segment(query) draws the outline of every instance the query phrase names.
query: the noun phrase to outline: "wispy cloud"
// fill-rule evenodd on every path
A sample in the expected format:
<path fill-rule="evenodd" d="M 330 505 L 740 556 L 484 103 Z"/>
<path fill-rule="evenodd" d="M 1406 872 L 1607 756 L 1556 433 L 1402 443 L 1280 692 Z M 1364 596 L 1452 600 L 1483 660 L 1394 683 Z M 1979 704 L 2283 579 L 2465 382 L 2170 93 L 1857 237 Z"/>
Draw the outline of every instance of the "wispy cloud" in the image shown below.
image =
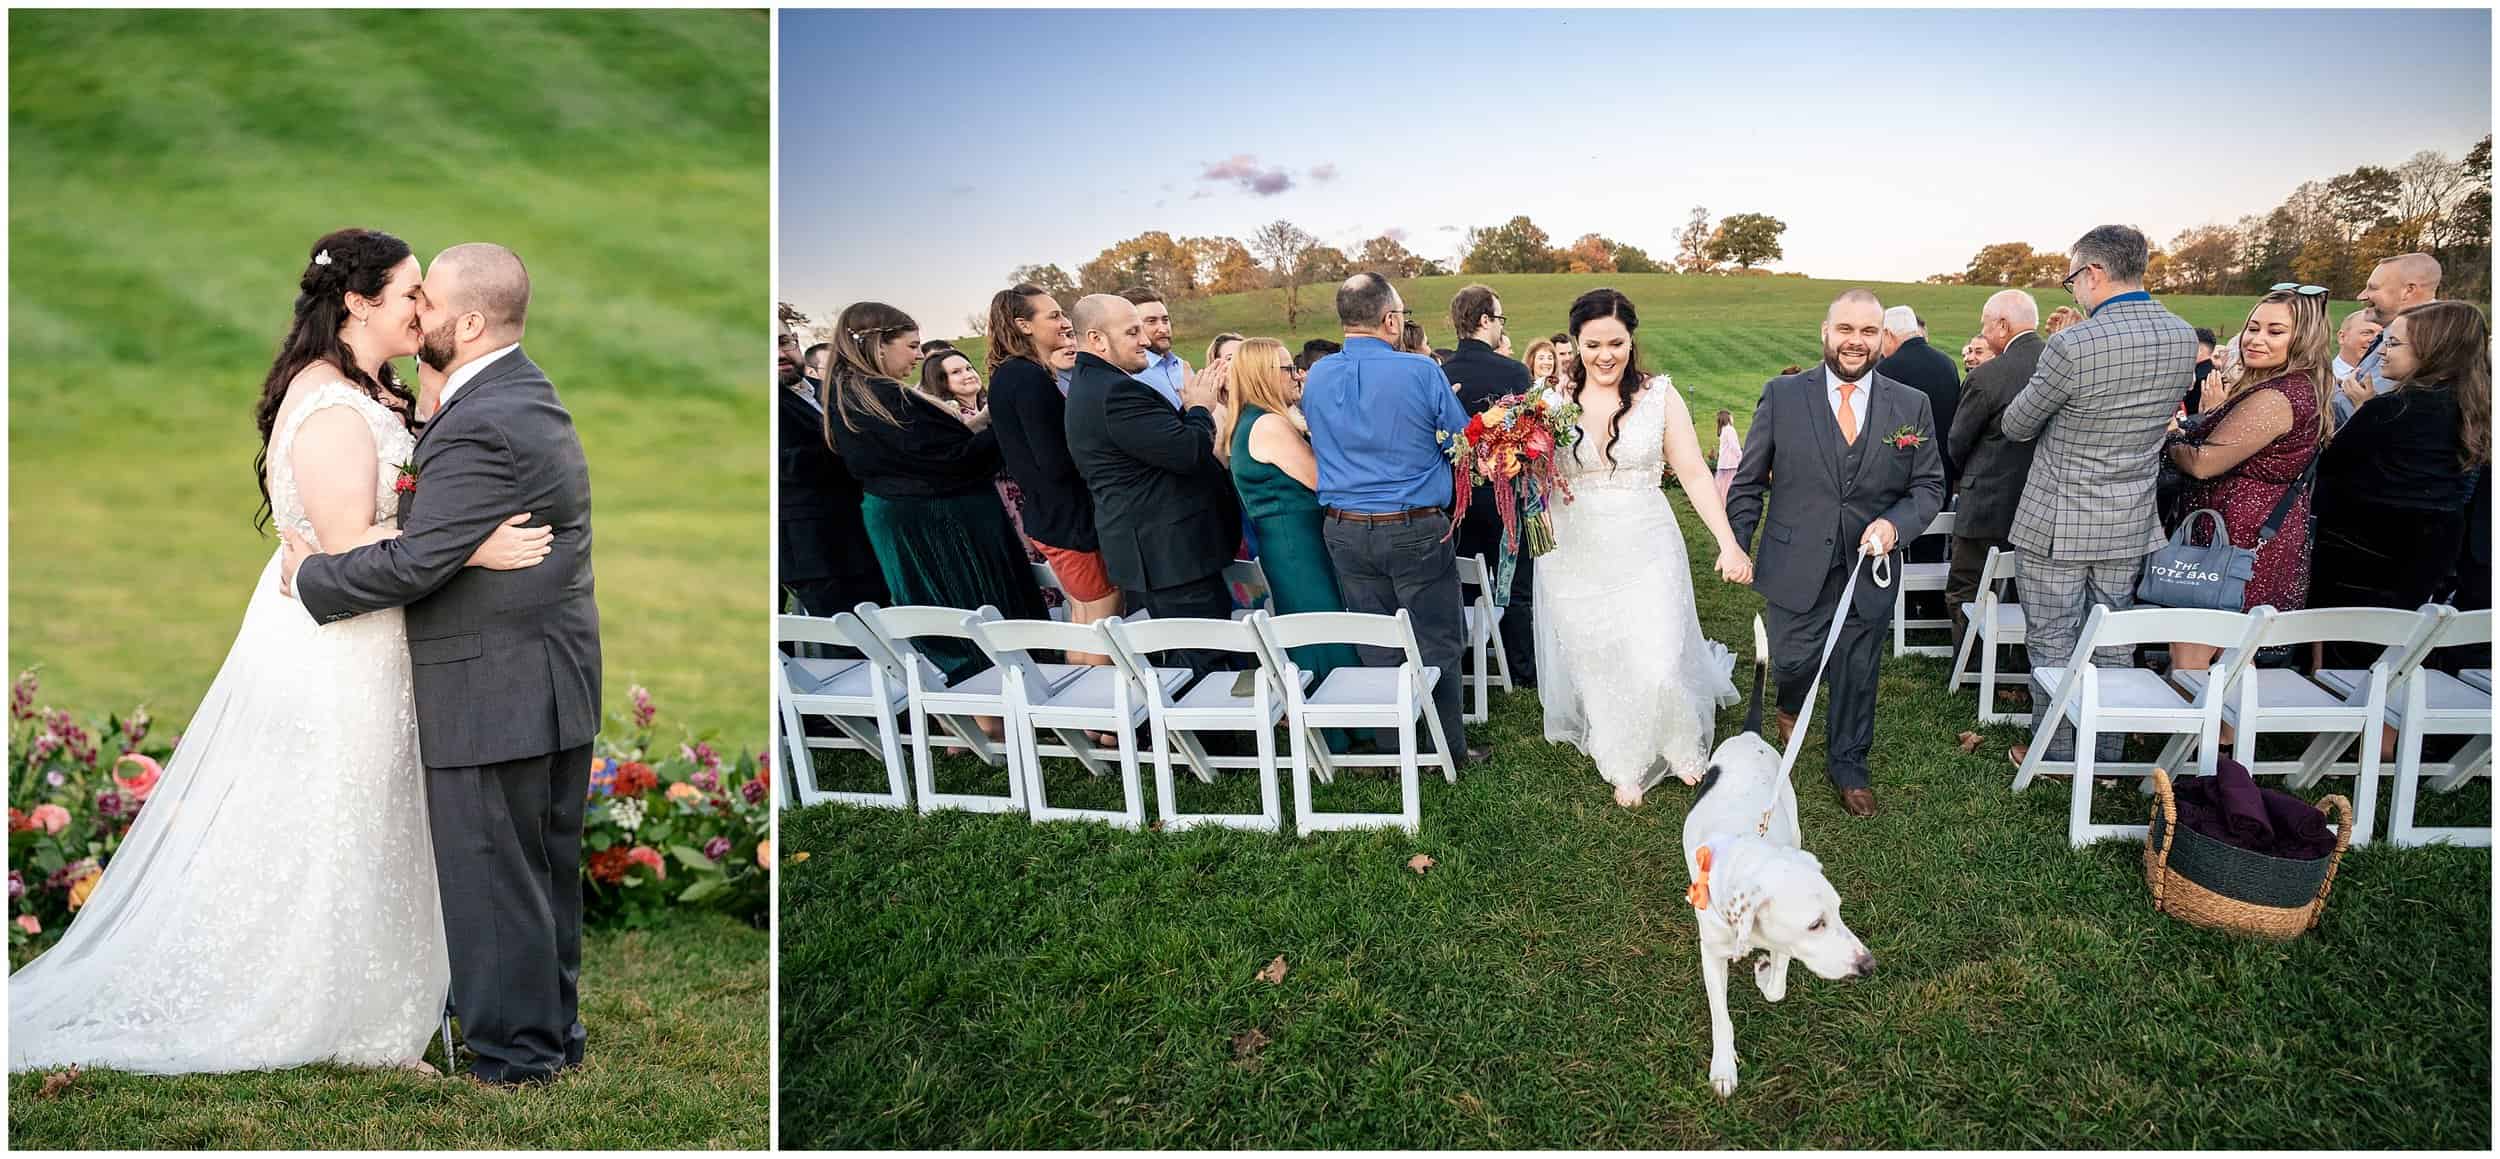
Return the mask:
<path fill-rule="evenodd" d="M 1280 194 L 1292 188 L 1295 183 L 1290 171 L 1282 167 L 1263 167 L 1254 154 L 1243 153 L 1209 165 L 1201 174 L 1201 181 L 1232 183 L 1255 195 L 1265 197 Z"/>
<path fill-rule="evenodd" d="M 1338 167 L 1332 162 L 1327 162 L 1313 167 L 1309 172 L 1310 178 L 1315 181 L 1326 182 L 1334 179 L 1339 175 Z"/>

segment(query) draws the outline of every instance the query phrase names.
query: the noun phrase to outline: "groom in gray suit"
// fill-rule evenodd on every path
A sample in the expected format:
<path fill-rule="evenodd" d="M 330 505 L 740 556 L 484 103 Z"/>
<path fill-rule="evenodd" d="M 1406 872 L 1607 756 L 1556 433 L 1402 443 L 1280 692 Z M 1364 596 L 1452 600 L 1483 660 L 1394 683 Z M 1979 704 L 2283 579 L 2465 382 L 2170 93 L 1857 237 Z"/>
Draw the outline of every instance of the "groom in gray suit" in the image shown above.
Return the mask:
<path fill-rule="evenodd" d="M 592 741 L 600 725 L 601 657 L 591 558 L 590 490 L 585 459 L 568 413 L 544 373 L 520 349 L 529 295 L 528 275 L 517 256 L 500 246 L 469 243 L 438 255 L 420 288 L 421 362 L 447 377 L 401 493 L 400 537 L 335 555 L 314 555 L 288 530 L 285 576 L 320 623 L 404 606 L 434 853 L 450 960 L 453 1002 L 474 1055 L 473 1078 L 503 1086 L 539 1082 L 581 1062 L 587 1033 L 577 1017 L 581 911 L 580 856 Z M 540 565 L 514 571 L 463 567 L 467 558 L 504 519 L 518 512 L 553 530 L 552 551 Z"/>
<path fill-rule="evenodd" d="M 1783 745 L 1811 688 L 1835 614 L 1846 616 L 1828 667 L 1827 774 L 1850 815 L 1871 816 L 1876 808 L 1867 767 L 1881 655 L 1894 605 L 1893 592 L 1861 577 L 1850 608 L 1837 607 L 1864 544 L 1890 555 L 1894 575 L 1900 574 L 1902 542 L 1923 532 L 1945 502 L 1945 479 L 1930 402 L 1924 393 L 1876 373 L 1884 309 L 1873 293 L 1851 289 L 1830 304 L 1822 331 L 1824 361 L 1813 369 L 1771 380 L 1762 392 L 1730 491 L 1727 516 L 1739 544 L 1752 544 L 1758 522 L 1765 532 L 1755 558 L 1754 589 L 1765 597 Z"/>

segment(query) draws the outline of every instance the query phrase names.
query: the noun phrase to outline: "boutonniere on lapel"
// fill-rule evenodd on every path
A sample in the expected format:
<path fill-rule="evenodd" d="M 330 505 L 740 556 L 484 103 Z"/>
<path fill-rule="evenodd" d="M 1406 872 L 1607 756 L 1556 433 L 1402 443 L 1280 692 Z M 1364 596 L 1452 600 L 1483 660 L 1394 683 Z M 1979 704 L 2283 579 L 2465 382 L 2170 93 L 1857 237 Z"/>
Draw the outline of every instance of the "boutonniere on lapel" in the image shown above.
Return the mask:
<path fill-rule="evenodd" d="M 1905 424 L 1899 428 L 1888 437 L 1887 441 L 1898 450 L 1912 450 L 1927 443 L 1927 436 L 1920 433 L 1913 427 Z"/>
<path fill-rule="evenodd" d="M 418 483 L 418 472 L 414 462 L 404 462 L 397 466 L 398 476 L 394 485 L 395 491 L 403 495 L 413 493 Z"/>

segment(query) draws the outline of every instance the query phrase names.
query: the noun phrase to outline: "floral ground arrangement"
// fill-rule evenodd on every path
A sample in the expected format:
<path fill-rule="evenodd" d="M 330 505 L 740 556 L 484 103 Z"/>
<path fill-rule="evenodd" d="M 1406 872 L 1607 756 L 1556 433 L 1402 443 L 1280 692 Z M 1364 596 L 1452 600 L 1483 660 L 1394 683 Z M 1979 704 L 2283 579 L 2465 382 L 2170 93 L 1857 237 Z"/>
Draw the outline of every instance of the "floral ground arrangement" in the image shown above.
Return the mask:
<path fill-rule="evenodd" d="M 629 715 L 602 734 L 593 764 L 585 834 L 586 915 L 595 926 L 650 926 L 672 909 L 710 909 L 760 930 L 770 907 L 770 803 L 768 759 L 759 754 L 728 758 L 711 735 L 658 733 L 659 711 L 647 689 L 631 688 Z M 54 943 L 107 871 L 112 856 L 161 778 L 179 740 L 143 708 L 82 722 L 70 711 L 40 705 L 40 672 L 29 668 L 15 679 L 10 692 L 9 941 L 12 970 Z"/>
<path fill-rule="evenodd" d="M 1974 700 L 1944 693 L 1942 660 L 1887 660 L 1878 700 L 1877 817 L 1848 818 L 1825 785 L 1819 726 L 1795 769 L 1804 833 L 1880 964 L 1873 978 L 1842 984 L 1794 973 L 1783 1003 L 1765 1004 L 1742 969 L 1729 986 L 1743 1085 L 1723 1103 L 1705 1085 L 1710 1036 L 1679 843 L 1690 790 L 1662 785 L 1641 811 L 1617 808 L 1585 757 L 1544 741 L 1534 694 L 1496 695 L 1493 720 L 1471 730 L 1495 755 L 1451 785 L 1426 777 L 1422 834 L 1121 833 L 1096 825 L 818 806 L 782 820 L 780 1141 L 785 1147 L 1432 1148 L 2486 1148 L 2490 1146 L 2492 851 L 2369 846 L 2346 857 L 2320 927 L 2290 945 L 2240 941 L 2153 913 L 2136 844 L 2067 849 L 2065 783 L 2010 793 L 2012 727 L 1986 727 L 1976 753 L 1961 750 Z M 1695 581 L 1707 633 L 1740 640 L 1756 597 L 1701 575 Z M 1212 786 L 1182 779 L 1184 810 L 1256 808 L 1253 780 L 1230 772 Z M 1394 780 L 1346 775 L 1319 790 L 1331 809 L 1395 808 Z M 1116 804 L 1118 788 L 1051 761 L 1051 799 L 1073 807 Z M 2456 825 L 2490 817 L 2491 794 L 2480 786 L 2425 799 L 2425 820 Z M 2101 788 L 2096 821 L 2144 820 L 2146 799 L 2118 786 Z M 950 760 L 942 789 L 999 791 L 1004 774 Z M 828 787 L 864 787 L 873 767 L 846 753 Z M 2351 794 L 2350 778 L 2329 777 L 2312 792 Z"/>

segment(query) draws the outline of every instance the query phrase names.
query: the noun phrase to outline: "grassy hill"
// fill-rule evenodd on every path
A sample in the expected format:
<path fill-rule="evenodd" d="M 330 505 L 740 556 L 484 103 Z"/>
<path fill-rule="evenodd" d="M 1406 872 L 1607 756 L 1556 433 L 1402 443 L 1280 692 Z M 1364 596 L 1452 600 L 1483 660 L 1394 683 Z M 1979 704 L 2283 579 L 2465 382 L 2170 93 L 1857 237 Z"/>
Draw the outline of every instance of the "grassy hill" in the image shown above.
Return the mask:
<path fill-rule="evenodd" d="M 768 588 L 767 421 L 756 321 L 768 275 L 768 15 L 762 12 L 14 12 L 10 19 L 10 667 L 43 663 L 46 701 L 93 713 L 146 701 L 162 718 L 186 718 L 214 674 L 274 540 L 254 531 L 253 401 L 287 320 L 305 248 L 325 231 L 352 223 L 390 230 L 426 257 L 463 240 L 502 241 L 528 261 L 536 288 L 527 345 L 574 411 L 596 488 L 598 574 L 611 708 L 638 682 L 650 686 L 669 718 L 755 745 L 765 734 L 763 655 Z"/>
<path fill-rule="evenodd" d="M 1500 294 L 1517 354 L 1536 339 L 1565 329 L 1570 302 L 1588 289 L 1609 285 L 1627 294 L 1640 312 L 1639 344 L 1645 367 L 1671 375 L 1705 426 L 1711 409 L 1730 408 L 1743 428 L 1764 381 L 1789 365 L 1810 365 L 1819 355 L 1819 327 L 1827 304 L 1843 290 L 1857 286 L 1872 290 L 1888 305 L 1909 304 L 1928 322 L 1932 343 L 1953 355 L 1978 329 L 1980 307 L 1997 287 L 1881 283 L 1776 277 L 1592 274 L 1422 278 L 1398 283 L 1398 289 L 1437 348 L 1457 341 L 1446 313 L 1449 300 L 1462 286 L 1482 280 Z M 1175 303 L 1176 349 L 1196 366 L 1211 336 L 1226 331 L 1282 338 L 1294 349 L 1311 337 L 1342 338 L 1333 314 L 1333 285 L 1305 287 L 1300 325 L 1288 331 L 1278 290 Z M 2162 302 L 2191 323 L 2213 328 L 2227 339 L 2244 322 L 2253 298 L 2164 296 Z M 2073 301 L 2061 288 L 2032 290 L 2044 314 Z M 2338 319 L 2360 304 L 2336 303 Z"/>

